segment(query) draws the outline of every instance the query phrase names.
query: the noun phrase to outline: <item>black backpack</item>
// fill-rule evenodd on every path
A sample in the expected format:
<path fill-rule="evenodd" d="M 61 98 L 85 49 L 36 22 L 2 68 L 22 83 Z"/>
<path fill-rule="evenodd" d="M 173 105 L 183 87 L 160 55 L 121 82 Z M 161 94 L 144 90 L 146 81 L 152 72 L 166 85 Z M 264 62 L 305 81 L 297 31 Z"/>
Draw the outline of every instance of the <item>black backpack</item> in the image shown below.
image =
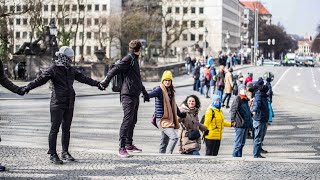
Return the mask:
<path fill-rule="evenodd" d="M 204 124 L 205 118 L 205 114 L 204 114 L 201 119 L 200 122 L 202 124 Z M 213 120 L 215 113 L 214 115 L 214 110 L 211 109 L 212 113 L 212 117 L 211 122 Z"/>
<path fill-rule="evenodd" d="M 126 73 L 121 72 L 117 74 L 112 78 L 112 88 L 111 88 L 113 92 L 121 92 L 122 87 Z M 134 65 L 134 58 L 131 54 L 127 54 L 131 57 L 130 68 Z M 111 69 L 117 64 L 119 64 L 121 60 L 119 60 L 115 62 L 116 63 L 112 65 Z M 128 72 L 130 70 L 129 68 Z"/>

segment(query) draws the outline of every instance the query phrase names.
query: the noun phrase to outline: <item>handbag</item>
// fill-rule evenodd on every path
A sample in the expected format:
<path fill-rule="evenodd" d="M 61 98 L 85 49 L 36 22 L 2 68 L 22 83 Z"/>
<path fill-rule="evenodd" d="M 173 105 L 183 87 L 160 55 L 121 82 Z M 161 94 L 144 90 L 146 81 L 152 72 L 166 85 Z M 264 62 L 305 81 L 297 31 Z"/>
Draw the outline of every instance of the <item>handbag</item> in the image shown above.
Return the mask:
<path fill-rule="evenodd" d="M 151 122 L 156 128 L 160 128 L 157 126 L 156 118 L 155 114 L 153 114 L 151 121 Z"/>
<path fill-rule="evenodd" d="M 189 140 L 195 140 L 201 137 L 200 131 L 198 130 L 192 130 L 194 129 L 188 131 L 188 136 Z"/>
<path fill-rule="evenodd" d="M 235 119 L 235 124 L 236 122 L 235 127 L 240 128 L 242 128 L 244 125 L 244 120 L 238 110 L 237 109 L 235 116 L 236 114 Z"/>

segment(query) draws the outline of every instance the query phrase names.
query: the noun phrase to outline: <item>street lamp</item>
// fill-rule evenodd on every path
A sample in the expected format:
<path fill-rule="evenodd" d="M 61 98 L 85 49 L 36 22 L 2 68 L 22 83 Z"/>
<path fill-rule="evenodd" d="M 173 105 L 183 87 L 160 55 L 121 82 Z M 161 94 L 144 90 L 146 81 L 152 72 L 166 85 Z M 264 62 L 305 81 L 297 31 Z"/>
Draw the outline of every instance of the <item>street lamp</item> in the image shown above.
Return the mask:
<path fill-rule="evenodd" d="M 55 53 L 57 50 L 57 42 L 56 38 L 57 34 L 57 28 L 55 24 L 55 20 L 52 20 L 50 26 L 49 25 L 51 44 L 50 42 L 52 53 L 52 60 L 55 60 L 56 56 L 55 57 Z"/>
<path fill-rule="evenodd" d="M 243 52 L 242 46 L 244 39 L 244 38 L 241 34 L 240 39 L 240 55 L 241 65 L 243 65 L 243 60 L 242 56 Z"/>
<path fill-rule="evenodd" d="M 206 38 L 208 34 L 208 31 L 206 26 L 204 32 L 204 38 L 203 49 L 203 53 L 204 61 L 206 58 L 206 53 L 207 43 Z"/>

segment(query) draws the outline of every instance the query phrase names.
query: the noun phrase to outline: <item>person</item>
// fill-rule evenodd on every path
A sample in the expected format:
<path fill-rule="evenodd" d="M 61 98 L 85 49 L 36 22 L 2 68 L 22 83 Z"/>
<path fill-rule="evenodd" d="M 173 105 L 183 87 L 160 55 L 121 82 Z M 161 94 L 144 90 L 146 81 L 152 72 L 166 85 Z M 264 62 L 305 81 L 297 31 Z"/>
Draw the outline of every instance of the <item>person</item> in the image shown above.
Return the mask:
<path fill-rule="evenodd" d="M 223 96 L 223 92 L 225 87 L 225 79 L 224 81 L 225 77 L 224 66 L 219 66 L 218 75 L 216 77 L 217 80 L 216 81 L 217 95 L 221 96 L 220 97 L 221 100 Z"/>
<path fill-rule="evenodd" d="M 67 46 L 62 46 L 56 54 L 58 58 L 53 65 L 40 76 L 31 82 L 22 90 L 27 93 L 31 90 L 43 85 L 51 80 L 53 87 L 50 105 L 51 123 L 51 127 L 48 140 L 49 140 L 49 149 L 48 154 L 50 154 L 50 161 L 55 164 L 63 164 L 63 161 L 59 157 L 56 150 L 57 139 L 58 131 L 62 123 L 62 151 L 61 156 L 63 160 L 75 161 L 74 156 L 73 158 L 69 152 L 70 132 L 74 109 L 75 96 L 75 92 L 73 88 L 73 84 L 74 80 L 93 86 L 97 86 L 100 90 L 104 90 L 100 83 L 84 75 L 79 71 L 75 68 L 71 66 L 72 60 L 74 56 L 74 52 L 73 49 Z"/>
<path fill-rule="evenodd" d="M 216 72 L 215 65 L 212 65 L 210 69 L 210 76 L 211 74 L 210 83 L 210 91 L 211 89 L 210 97 L 214 96 L 212 95 L 215 94 L 216 86 L 216 78 L 217 80 L 216 76 L 217 74 Z"/>
<path fill-rule="evenodd" d="M 213 66 L 215 62 L 214 63 L 214 59 L 212 55 L 210 55 L 207 61 L 207 65 L 208 63 L 209 67 L 212 67 Z"/>
<path fill-rule="evenodd" d="M 219 65 L 219 66 L 223 66 L 223 68 L 226 66 L 227 62 L 227 57 L 225 53 L 221 51 L 220 50 L 219 57 L 219 61 L 218 59 Z"/>
<path fill-rule="evenodd" d="M 192 61 L 190 56 L 188 53 L 185 59 L 185 64 L 186 72 L 188 75 L 191 71 L 191 61 Z"/>
<path fill-rule="evenodd" d="M 232 58 L 230 52 L 227 56 L 227 69 L 229 69 L 230 68 L 232 64 L 231 65 L 232 61 Z"/>
<path fill-rule="evenodd" d="M 204 84 L 206 88 L 205 98 L 206 96 L 206 98 L 210 98 L 209 95 L 210 85 L 211 75 L 210 70 L 210 66 L 208 65 L 206 65 L 203 71 L 205 79 L 204 77 Z"/>
<path fill-rule="evenodd" d="M 201 131 L 206 133 L 207 129 L 203 124 L 199 123 L 198 112 L 199 114 L 199 109 L 201 105 L 199 98 L 195 95 L 189 95 L 183 102 L 179 108 L 181 112 L 185 112 L 187 117 L 183 118 L 178 118 L 179 121 L 181 125 L 180 124 L 179 134 L 178 132 L 179 138 L 179 144 L 178 142 L 179 152 L 182 154 L 196 155 L 200 155 L 201 143 L 201 137 L 199 136 L 198 138 L 194 139 L 189 139 L 188 134 L 192 131 L 197 131 L 202 130 Z"/>
<path fill-rule="evenodd" d="M 241 71 L 238 71 L 238 75 L 237 79 L 238 81 L 238 85 L 243 84 L 244 77 L 243 76 Z"/>
<path fill-rule="evenodd" d="M 5 88 L 9 90 L 14 93 L 21 95 L 21 96 L 25 94 L 23 90 L 22 91 L 22 87 L 20 87 L 14 84 L 9 80 L 5 74 L 4 68 L 3 65 L 2 60 L 0 60 L 0 84 Z M 6 167 L 0 164 L 0 171 L 5 171 L 6 169 Z M 1 141 L 1 136 L 0 138 L 0 143 Z"/>
<path fill-rule="evenodd" d="M 200 63 L 201 63 L 200 66 L 200 74 L 199 78 L 200 84 L 200 94 L 203 95 L 204 95 L 204 87 L 206 84 L 205 85 L 206 79 L 204 71 L 205 72 L 204 70 L 206 69 L 204 62 L 204 60 L 201 60 Z"/>
<path fill-rule="evenodd" d="M 223 113 L 221 109 L 221 97 L 215 94 L 212 98 L 212 103 L 206 111 L 205 116 L 204 122 L 204 126 L 206 126 L 208 130 L 205 134 L 206 154 L 208 156 L 217 156 L 218 154 L 222 137 L 223 128 L 226 127 L 231 127 L 234 125 L 230 122 L 225 121 Z"/>
<path fill-rule="evenodd" d="M 223 99 L 222 106 L 223 107 L 225 107 L 225 102 L 227 99 L 227 103 L 226 108 L 230 108 L 229 106 L 229 102 L 231 97 L 234 83 L 233 81 L 232 74 L 233 70 L 234 69 L 230 68 L 226 71 L 224 82 L 225 80 L 225 90 L 224 88 L 225 95 Z"/>
<path fill-rule="evenodd" d="M 252 125 L 251 115 L 250 108 L 248 104 L 249 99 L 246 95 L 247 91 L 246 87 L 242 84 L 240 84 L 238 88 L 238 94 L 234 100 L 232 104 L 230 112 L 231 118 L 231 122 L 236 122 L 236 118 L 241 118 L 244 120 L 244 124 L 242 126 L 235 124 L 235 138 L 233 150 L 233 157 L 242 157 L 242 152 L 246 141 L 246 137 L 248 130 Z M 241 117 L 236 117 L 237 112 Z"/>
<path fill-rule="evenodd" d="M 251 82 L 252 84 L 253 78 L 253 73 L 248 73 L 248 75 L 246 79 L 245 80 L 244 85 L 248 85 L 246 84 Z"/>
<path fill-rule="evenodd" d="M 124 73 L 125 75 L 120 94 L 120 99 L 122 104 L 124 115 L 122 123 L 120 129 L 119 137 L 120 144 L 118 156 L 125 158 L 130 157 L 128 152 L 142 152 L 142 149 L 140 149 L 133 144 L 133 135 L 136 122 L 137 124 L 137 119 L 139 104 L 139 96 L 142 92 L 144 97 L 144 101 L 149 101 L 148 93 L 143 85 L 141 80 L 140 69 L 138 61 L 140 55 L 142 50 L 142 43 L 138 40 L 133 40 L 129 42 L 129 54 L 125 56 L 122 60 L 111 69 L 109 71 L 107 75 L 103 81 L 101 81 L 102 86 L 106 88 L 109 84 L 112 78 L 116 75 L 120 73 Z"/>
<path fill-rule="evenodd" d="M 255 93 L 255 96 L 252 109 L 253 117 L 254 138 L 254 143 L 253 152 L 254 158 L 265 158 L 265 157 L 261 155 L 262 146 L 262 142 L 264 138 L 267 126 L 267 124 L 269 117 L 269 111 L 267 98 L 268 86 L 264 85 L 260 85 L 262 86 L 259 86 L 259 90 Z"/>
<path fill-rule="evenodd" d="M 193 73 L 194 82 L 193 89 L 195 91 L 199 91 L 200 85 L 200 79 L 199 81 L 200 75 L 200 70 L 201 66 L 198 64 L 197 64 Z"/>
<path fill-rule="evenodd" d="M 162 74 L 161 82 L 160 86 L 155 87 L 152 91 L 148 93 L 148 98 L 155 98 L 155 115 L 157 127 L 161 129 L 161 134 L 160 147 L 159 152 L 162 153 L 172 154 L 175 147 L 178 141 L 178 136 L 175 130 L 180 128 L 179 122 L 177 116 L 181 118 L 185 118 L 187 113 L 181 113 L 179 109 L 176 104 L 175 97 L 175 92 L 174 87 L 172 82 L 173 78 L 171 71 L 167 70 Z"/>

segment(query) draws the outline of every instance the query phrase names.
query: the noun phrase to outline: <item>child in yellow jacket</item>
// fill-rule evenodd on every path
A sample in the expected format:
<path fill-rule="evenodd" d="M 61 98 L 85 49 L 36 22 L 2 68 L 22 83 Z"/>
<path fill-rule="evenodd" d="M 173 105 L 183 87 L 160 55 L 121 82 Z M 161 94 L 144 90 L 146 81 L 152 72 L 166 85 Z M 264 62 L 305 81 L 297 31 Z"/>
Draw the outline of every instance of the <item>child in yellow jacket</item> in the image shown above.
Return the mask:
<path fill-rule="evenodd" d="M 210 107 L 206 110 L 204 124 L 207 128 L 208 130 L 205 134 L 206 154 L 208 156 L 217 156 L 219 151 L 221 139 L 222 139 L 222 133 L 224 126 L 228 127 L 232 127 L 234 125 L 230 122 L 228 122 L 224 120 L 224 116 L 222 111 L 221 108 L 221 97 L 215 94 L 212 98 L 212 103 Z"/>

